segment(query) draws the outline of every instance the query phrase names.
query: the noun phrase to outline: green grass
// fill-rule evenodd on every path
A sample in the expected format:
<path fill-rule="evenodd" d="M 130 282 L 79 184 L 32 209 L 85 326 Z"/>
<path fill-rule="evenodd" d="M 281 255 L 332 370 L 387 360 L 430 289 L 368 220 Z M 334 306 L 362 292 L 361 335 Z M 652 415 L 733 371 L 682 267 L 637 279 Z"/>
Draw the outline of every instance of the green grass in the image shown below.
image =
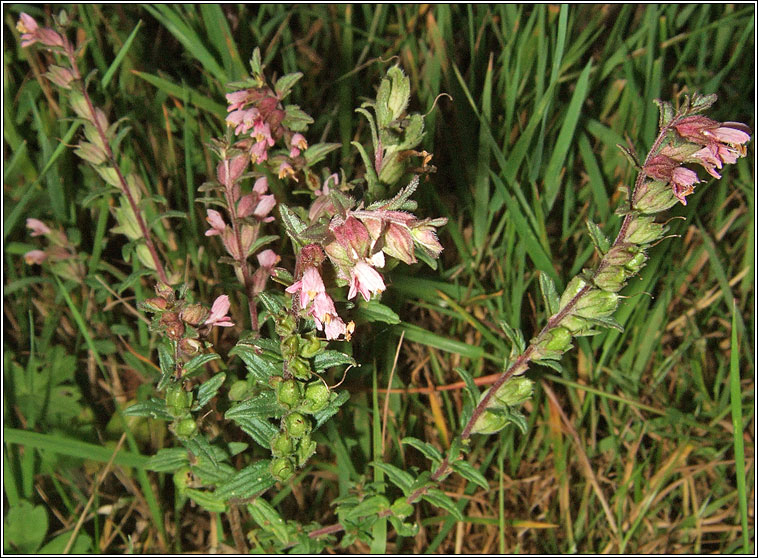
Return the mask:
<path fill-rule="evenodd" d="M 375 86 L 393 58 L 412 79 L 412 109 L 429 114 L 424 145 L 438 171 L 419 188 L 420 217 L 447 216 L 442 260 L 437 272 L 421 266 L 395 269 L 382 300 L 403 318 L 403 324 L 358 326 L 353 355 L 368 366 L 351 370 L 343 387 L 352 393 L 346 408 L 325 427 L 311 471 L 292 489 L 266 494 L 286 519 L 332 523 L 330 502 L 356 485 L 382 479 L 369 464 L 383 448 L 385 461 L 403 468 L 428 468 L 427 460 L 399 440 L 412 435 L 442 448 L 460 430 L 461 392 L 391 394 L 384 428 L 385 388 L 426 387 L 458 382 L 457 366 L 476 377 L 496 373 L 511 349 L 499 321 L 533 335 L 545 324 L 537 272 L 550 274 L 560 287 L 594 259 L 584 221 L 593 219 L 612 237 L 621 223 L 612 213 L 621 200 L 616 188 L 633 180 L 633 171 L 615 144 L 630 142 L 643 154 L 656 134 L 657 112 L 653 98 L 672 99 L 681 91 L 719 94 L 711 118 L 744 122 L 754 128 L 754 9 L 753 5 L 522 5 L 107 6 L 83 5 L 67 9 L 88 40 L 83 67 L 97 70 L 89 90 L 113 121 L 124 116 L 131 131 L 120 143 L 120 152 L 135 164 L 149 191 L 188 218 L 164 220 L 159 234 L 174 269 L 186 270 L 197 300 L 207 301 L 236 283 L 228 266 L 218 266 L 219 244 L 207 241 L 196 188 L 215 172 L 208 141 L 223 130 L 225 83 L 242 78 L 255 45 L 273 73 L 304 72 L 291 98 L 316 118 L 309 139 L 344 143 L 327 162 L 353 176 L 362 166 L 348 142 L 370 133 L 353 108 L 375 96 Z M 468 459 L 487 476 L 489 492 L 454 475 L 444 482 L 467 520 L 460 525 L 427 503 L 418 506 L 421 531 L 416 538 L 398 538 L 388 522 L 386 538 L 370 548 L 357 542 L 349 552 L 466 552 L 593 553 L 754 552 L 754 520 L 749 508 L 754 477 L 754 437 L 745 429 L 754 423 L 754 146 L 747 156 L 670 212 L 670 237 L 654 248 L 640 279 L 631 281 L 616 317 L 626 330 L 583 339 L 564 359 L 561 377 L 535 367 L 529 374 L 543 385 L 527 408 L 529 430 L 476 439 Z M 42 51 L 21 50 L 14 24 L 22 7 L 4 4 L 4 88 L 4 491 L 9 507 L 41 506 L 48 518 L 48 531 L 22 548 L 30 552 L 72 530 L 127 423 L 130 444 L 99 488 L 97 504 L 111 511 L 87 517 L 82 528 L 95 552 L 203 551 L 234 544 L 227 521 L 187 505 L 175 513 L 171 477 L 142 470 L 143 457 L 172 444 L 163 424 L 151 421 L 124 422 L 119 410 L 155 385 L 157 356 L 146 326 L 130 310 L 151 291 L 146 277 L 118 293 L 117 288 L 136 268 L 122 262 L 122 238 L 109 232 L 108 198 L 93 196 L 103 183 L 66 146 L 79 141 L 71 110 L 44 79 L 36 78 L 51 62 Z M 40 246 L 23 228 L 27 216 L 64 228 L 86 256 L 88 279 L 82 284 L 58 283 L 22 261 L 24 252 Z M 41 7 L 23 7 L 39 20 L 51 21 Z M 389 386 L 399 337 L 403 345 Z"/>

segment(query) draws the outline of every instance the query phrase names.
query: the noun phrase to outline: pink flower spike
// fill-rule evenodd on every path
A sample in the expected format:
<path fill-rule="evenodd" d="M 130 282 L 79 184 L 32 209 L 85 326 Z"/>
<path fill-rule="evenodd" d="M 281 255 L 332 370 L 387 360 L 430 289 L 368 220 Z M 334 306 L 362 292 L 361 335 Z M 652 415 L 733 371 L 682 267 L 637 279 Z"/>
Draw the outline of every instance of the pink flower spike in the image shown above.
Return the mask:
<path fill-rule="evenodd" d="M 34 218 L 28 218 L 26 221 L 26 227 L 32 231 L 31 234 L 32 237 L 47 235 L 51 232 L 51 229 L 45 225 L 42 221 Z"/>
<path fill-rule="evenodd" d="M 348 295 L 348 299 L 354 298 L 359 291 L 365 300 L 369 301 L 372 295 L 380 293 L 386 289 L 384 282 L 380 274 L 372 267 L 367 263 L 361 261 L 355 264 L 351 271 L 350 288 Z"/>
<path fill-rule="evenodd" d="M 222 215 L 217 211 L 212 209 L 208 209 L 207 214 L 206 221 L 210 224 L 212 228 L 206 231 L 205 236 L 211 236 L 220 234 L 226 229 L 226 224 L 223 219 Z"/>
<path fill-rule="evenodd" d="M 234 325 L 230 318 L 226 315 L 230 307 L 229 299 L 227 295 L 222 295 L 217 297 L 212 306 L 210 316 L 205 320 L 204 325 L 213 325 L 221 327 L 230 327 Z"/>

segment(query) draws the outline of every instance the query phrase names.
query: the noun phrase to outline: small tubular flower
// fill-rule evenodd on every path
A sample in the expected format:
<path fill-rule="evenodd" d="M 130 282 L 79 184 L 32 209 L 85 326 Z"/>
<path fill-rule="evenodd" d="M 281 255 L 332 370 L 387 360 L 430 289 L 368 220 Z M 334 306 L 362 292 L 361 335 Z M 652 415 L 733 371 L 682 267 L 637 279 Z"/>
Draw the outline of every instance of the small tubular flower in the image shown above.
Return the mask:
<path fill-rule="evenodd" d="M 350 289 L 348 295 L 348 299 L 354 298 L 359 291 L 365 300 L 369 301 L 371 297 L 384 291 L 386 287 L 382 277 L 372 266 L 365 262 L 361 261 L 355 264 L 350 274 Z"/>
<path fill-rule="evenodd" d="M 208 209 L 207 214 L 206 221 L 211 225 L 211 229 L 209 229 L 205 232 L 205 236 L 219 235 L 223 233 L 226 227 L 226 223 L 225 223 L 221 214 L 217 211 L 212 209 Z"/>
<path fill-rule="evenodd" d="M 229 327 L 234 325 L 227 313 L 229 311 L 230 305 L 229 299 L 227 295 L 220 295 L 213 303 L 210 316 L 204 321 L 204 325 L 224 327 Z"/>

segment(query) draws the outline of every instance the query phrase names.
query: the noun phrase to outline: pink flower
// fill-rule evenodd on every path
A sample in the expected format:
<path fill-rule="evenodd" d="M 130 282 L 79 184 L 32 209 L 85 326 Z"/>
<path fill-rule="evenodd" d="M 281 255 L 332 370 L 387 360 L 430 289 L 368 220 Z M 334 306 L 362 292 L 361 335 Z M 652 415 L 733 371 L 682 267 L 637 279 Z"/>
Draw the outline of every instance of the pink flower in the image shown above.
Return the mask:
<path fill-rule="evenodd" d="M 686 205 L 686 196 L 690 194 L 694 191 L 694 184 L 700 182 L 696 173 L 689 169 L 683 167 L 679 167 L 673 170 L 671 182 L 673 189 L 675 195 L 683 205 Z"/>
<path fill-rule="evenodd" d="M 21 44 L 22 48 L 27 47 L 39 42 L 48 47 L 62 47 L 64 44 L 64 40 L 60 34 L 49 28 L 40 28 L 34 19 L 26 13 L 21 13 L 19 21 L 17 23 L 17 30 L 22 33 L 21 38 Z"/>
<path fill-rule="evenodd" d="M 280 164 L 278 171 L 278 178 L 282 179 L 290 176 L 295 177 L 295 171 L 291 165 L 285 161 Z M 295 178 L 296 183 L 298 178 Z"/>
<path fill-rule="evenodd" d="M 225 95 L 228 103 L 230 104 L 227 109 L 228 113 L 241 108 L 246 104 L 248 96 L 248 90 L 241 90 L 239 91 L 233 92 Z"/>
<path fill-rule="evenodd" d="M 322 279 L 317 269 L 312 266 L 308 266 L 305 270 L 301 279 L 297 281 L 285 290 L 292 294 L 298 294 L 300 307 L 301 309 L 305 309 L 310 301 L 314 299 L 320 293 L 325 293 L 325 287 Z"/>
<path fill-rule="evenodd" d="M 257 141 L 252 147 L 250 151 L 251 159 L 253 163 L 261 163 L 267 160 L 268 156 L 268 145 L 266 141 Z"/>
<path fill-rule="evenodd" d="M 265 288 L 266 282 L 272 273 L 274 267 L 281 259 L 273 250 L 267 249 L 258 254 L 257 257 L 259 267 L 253 275 L 253 280 L 254 292 L 257 293 L 262 292 Z"/>
<path fill-rule="evenodd" d="M 382 276 L 371 266 L 367 262 L 360 261 L 355 264 L 350 273 L 350 289 L 348 295 L 348 299 L 354 298 L 359 291 L 367 302 L 374 294 L 378 294 L 386 289 Z"/>
<path fill-rule="evenodd" d="M 212 306 L 210 316 L 205 320 L 204 325 L 207 325 L 223 327 L 229 327 L 234 325 L 227 313 L 229 311 L 230 305 L 229 299 L 227 295 L 222 295 L 217 297 Z"/>
<path fill-rule="evenodd" d="M 297 157 L 301 151 L 307 149 L 308 147 L 307 141 L 303 135 L 299 133 L 297 133 L 292 136 L 290 143 L 291 147 L 289 156 L 292 158 Z"/>
<path fill-rule="evenodd" d="M 42 221 L 34 218 L 28 218 L 26 221 L 26 227 L 32 231 L 31 234 L 32 237 L 47 235 L 51 232 L 51 229 L 45 225 Z"/>
<path fill-rule="evenodd" d="M 32 250 L 24 255 L 25 262 L 29 265 L 35 264 L 37 265 L 41 265 L 47 257 L 46 253 L 41 250 Z"/>
<path fill-rule="evenodd" d="M 226 223 L 225 223 L 221 214 L 217 211 L 212 209 L 208 209 L 207 214 L 206 221 L 210 224 L 212 228 L 206 231 L 204 235 L 209 236 L 218 235 L 223 233 L 226 227 Z"/>

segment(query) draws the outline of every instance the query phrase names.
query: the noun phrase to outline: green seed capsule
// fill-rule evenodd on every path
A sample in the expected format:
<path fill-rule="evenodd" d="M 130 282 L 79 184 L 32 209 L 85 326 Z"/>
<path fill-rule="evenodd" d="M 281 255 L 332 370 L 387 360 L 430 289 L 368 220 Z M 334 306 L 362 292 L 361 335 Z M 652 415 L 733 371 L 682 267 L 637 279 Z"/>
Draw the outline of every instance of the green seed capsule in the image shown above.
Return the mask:
<path fill-rule="evenodd" d="M 272 454 L 276 457 L 285 457 L 294 453 L 295 449 L 293 439 L 284 432 L 281 432 L 275 435 L 271 443 L 271 448 Z"/>
<path fill-rule="evenodd" d="M 301 379 L 307 380 L 311 378 L 312 373 L 308 362 L 297 356 L 295 359 L 289 362 L 289 369 L 294 376 Z"/>
<path fill-rule="evenodd" d="M 313 336 L 309 338 L 306 338 L 300 346 L 300 356 L 305 359 L 312 358 L 321 351 L 322 345 L 321 341 Z"/>
<path fill-rule="evenodd" d="M 276 388 L 277 398 L 280 404 L 286 408 L 291 409 L 298 406 L 302 400 L 301 383 L 292 378 L 282 381 Z"/>
<path fill-rule="evenodd" d="M 290 479 L 295 474 L 294 466 L 291 460 L 286 457 L 279 457 L 271 461 L 270 470 L 271 474 L 279 481 L 284 482 Z"/>
<path fill-rule="evenodd" d="M 191 471 L 189 467 L 183 467 L 176 472 L 173 476 L 174 485 L 179 493 L 182 494 L 184 493 L 191 479 L 192 475 Z"/>
<path fill-rule="evenodd" d="M 551 336 L 545 345 L 546 349 L 558 351 L 563 351 L 567 349 L 572 340 L 572 336 L 567 328 L 559 326 L 550 330 L 548 333 Z"/>
<path fill-rule="evenodd" d="M 197 425 L 194 419 L 189 417 L 179 421 L 175 427 L 175 433 L 178 437 L 183 438 L 190 438 L 198 431 Z"/>
<path fill-rule="evenodd" d="M 311 426 L 310 421 L 304 415 L 294 412 L 284 417 L 283 421 L 283 425 L 287 433 L 294 438 L 300 438 L 311 431 Z"/>
<path fill-rule="evenodd" d="M 320 381 L 319 381 L 308 384 L 306 388 L 305 393 L 305 400 L 303 408 L 310 413 L 315 413 L 323 409 L 328 405 L 330 397 L 330 392 L 327 386 Z"/>
<path fill-rule="evenodd" d="M 289 360 L 297 356 L 299 347 L 299 340 L 297 335 L 292 335 L 281 340 L 281 349 L 282 355 L 285 360 Z"/>

